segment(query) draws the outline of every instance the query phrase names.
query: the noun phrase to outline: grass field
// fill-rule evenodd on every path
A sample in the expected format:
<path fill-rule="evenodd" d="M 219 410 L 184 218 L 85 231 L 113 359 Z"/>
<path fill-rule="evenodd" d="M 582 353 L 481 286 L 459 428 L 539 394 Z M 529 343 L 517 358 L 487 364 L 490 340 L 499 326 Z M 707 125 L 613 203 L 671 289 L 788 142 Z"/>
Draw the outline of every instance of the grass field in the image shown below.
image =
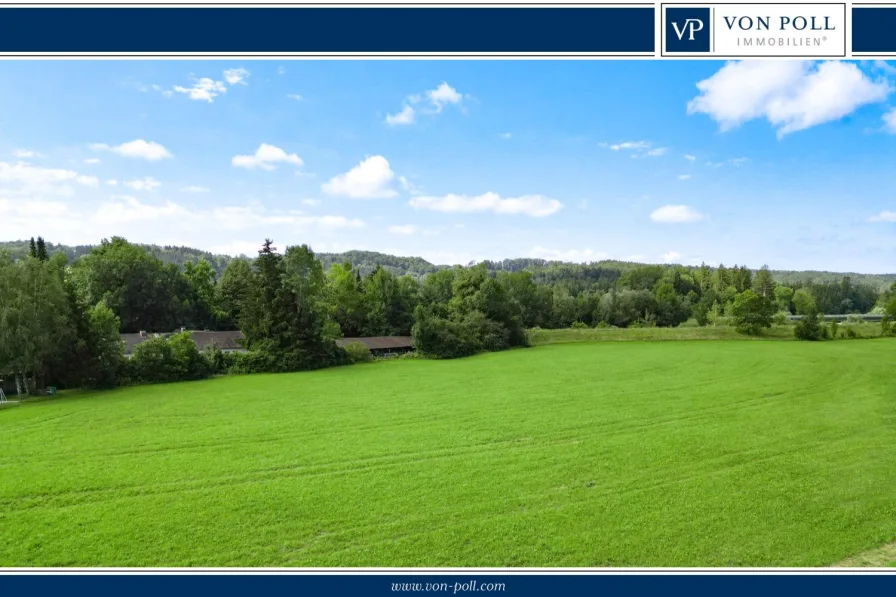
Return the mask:
<path fill-rule="evenodd" d="M 645 342 L 561 344 L 447 361 L 399 360 L 298 374 L 249 376 L 72 395 L 0 410 L 0 565 L 13 566 L 827 566 L 896 540 L 896 340 L 831 342 Z"/>
<path fill-rule="evenodd" d="M 732 340 L 755 341 L 780 340 L 795 341 L 793 324 L 773 325 L 770 329 L 764 330 L 761 336 L 750 336 L 737 332 L 734 326 L 674 327 L 616 328 L 597 328 L 575 329 L 571 328 L 553 329 L 533 329 L 528 332 L 531 343 L 537 345 L 577 342 L 668 341 L 691 340 Z M 839 324 L 840 333 L 847 329 L 853 330 L 859 340 L 880 337 L 881 333 L 881 326 L 873 323 Z"/>

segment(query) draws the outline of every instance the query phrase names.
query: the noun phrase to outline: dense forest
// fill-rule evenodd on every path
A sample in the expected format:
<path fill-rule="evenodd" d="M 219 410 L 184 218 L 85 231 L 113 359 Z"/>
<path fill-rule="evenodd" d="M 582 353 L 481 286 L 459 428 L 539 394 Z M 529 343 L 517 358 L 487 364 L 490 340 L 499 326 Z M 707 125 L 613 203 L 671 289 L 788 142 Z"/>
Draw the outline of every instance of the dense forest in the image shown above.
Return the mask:
<path fill-rule="evenodd" d="M 539 280 L 551 280 L 563 278 L 591 279 L 611 271 L 622 273 L 645 266 L 641 263 L 605 260 L 586 265 L 532 258 L 517 258 L 483 262 L 488 272 L 500 272 L 530 271 Z M 350 263 L 365 276 L 380 266 L 399 278 L 407 274 L 418 279 L 436 271 L 453 268 L 447 265 L 435 265 L 419 257 L 403 257 L 368 251 L 353 250 L 341 253 L 318 253 L 317 257 L 326 271 L 334 264 Z M 846 272 L 769 270 L 775 282 L 790 285 L 838 282 L 847 276 L 853 283 L 871 286 L 880 291 L 887 288 L 896 281 L 896 272 L 889 274 L 873 274 Z M 234 256 L 218 255 L 198 249 L 187 247 L 137 244 L 166 264 L 172 263 L 182 268 L 188 261 L 197 264 L 200 259 L 206 259 L 219 277 Z M 49 257 L 59 252 L 64 253 L 70 262 L 90 253 L 95 245 L 68 246 L 59 244 L 45 243 Z M 26 257 L 29 252 L 29 240 L 0 242 L 0 251 L 6 250 L 15 258 Z M 683 266 L 663 264 L 663 268 L 680 268 Z M 686 266 L 686 270 L 695 270 L 696 266 Z M 759 270 L 753 269 L 754 274 Z"/>
<path fill-rule="evenodd" d="M 44 385 L 103 387 L 126 383 L 195 379 L 220 371 L 248 372 L 304 370 L 346 363 L 358 356 L 335 346 L 339 337 L 413 335 L 417 352 L 440 359 L 526 345 L 529 328 L 680 326 L 730 325 L 754 335 L 790 314 L 803 314 L 806 324 L 796 332 L 817 340 L 817 314 L 879 313 L 886 316 L 881 328 L 890 333 L 890 317 L 896 316 L 896 286 L 891 277 L 770 272 L 766 267 L 754 271 L 744 266 L 691 267 L 607 262 L 586 265 L 519 259 L 452 267 L 436 267 L 423 260 L 356 251 L 338 255 L 317 255 L 306 245 L 278 249 L 268 239 L 253 258 L 224 258 L 188 248 L 136 245 L 117 237 L 92 247 L 67 247 L 36 240 L 8 244 L 0 253 L 0 377 L 14 378 L 18 391 L 34 392 Z M 248 352 L 236 354 L 199 354 L 190 337 L 182 334 L 141 343 L 130 360 L 123 357 L 119 333 L 139 331 L 169 333 L 182 328 L 194 330 L 242 330 Z"/>

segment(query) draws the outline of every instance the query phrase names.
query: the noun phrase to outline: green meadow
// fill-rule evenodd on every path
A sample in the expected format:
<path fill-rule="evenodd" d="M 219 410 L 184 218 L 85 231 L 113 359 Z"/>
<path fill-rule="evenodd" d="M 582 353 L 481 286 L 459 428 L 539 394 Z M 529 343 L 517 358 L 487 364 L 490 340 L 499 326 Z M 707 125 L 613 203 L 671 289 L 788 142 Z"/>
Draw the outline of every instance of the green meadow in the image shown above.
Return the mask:
<path fill-rule="evenodd" d="M 825 342 L 591 342 L 556 344 L 449 361 L 397 360 L 293 374 L 224 377 L 203 381 L 78 393 L 0 410 L 0 566 L 829 566 L 896 540 L 896 341 L 878 340 Z"/>

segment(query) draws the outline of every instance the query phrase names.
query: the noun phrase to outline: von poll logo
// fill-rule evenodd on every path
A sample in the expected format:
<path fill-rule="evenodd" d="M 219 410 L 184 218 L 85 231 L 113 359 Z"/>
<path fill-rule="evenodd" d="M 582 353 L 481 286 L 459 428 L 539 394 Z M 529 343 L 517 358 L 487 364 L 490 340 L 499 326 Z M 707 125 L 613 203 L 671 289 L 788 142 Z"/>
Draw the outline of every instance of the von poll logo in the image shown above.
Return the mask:
<path fill-rule="evenodd" d="M 789 4 L 765 2 L 752 4 L 709 3 L 698 5 L 667 4 L 662 6 L 662 55 L 700 57 L 707 54 L 726 58 L 775 57 L 846 57 L 846 5 L 842 3 L 808 4 Z"/>
<path fill-rule="evenodd" d="M 665 40 L 665 48 L 667 52 L 710 52 L 711 27 L 710 14 L 710 9 L 701 7 L 690 7 L 686 8 L 667 8 L 665 12 L 666 23 Z"/>

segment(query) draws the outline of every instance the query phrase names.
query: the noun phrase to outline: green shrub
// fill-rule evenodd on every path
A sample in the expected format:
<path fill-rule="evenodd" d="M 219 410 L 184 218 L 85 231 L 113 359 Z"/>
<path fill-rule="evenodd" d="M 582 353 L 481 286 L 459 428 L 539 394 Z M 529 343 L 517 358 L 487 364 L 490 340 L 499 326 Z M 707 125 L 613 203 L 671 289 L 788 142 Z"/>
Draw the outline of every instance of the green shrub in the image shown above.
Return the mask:
<path fill-rule="evenodd" d="M 608 329 L 612 327 L 609 322 L 603 320 L 598 322 L 595 326 L 596 329 Z"/>
<path fill-rule="evenodd" d="M 823 326 L 820 315 L 814 306 L 809 306 L 809 311 L 798 321 L 794 327 L 794 334 L 797 339 L 807 341 L 817 341 L 826 339 L 828 335 L 828 329 Z"/>
<path fill-rule="evenodd" d="M 844 326 L 841 331 L 842 337 L 849 339 L 854 339 L 859 337 L 856 331 L 851 328 Z"/>
<path fill-rule="evenodd" d="M 864 318 L 860 315 L 856 314 L 848 314 L 846 319 L 847 323 L 852 324 L 864 324 L 865 322 Z"/>
<path fill-rule="evenodd" d="M 881 320 L 881 336 L 888 337 L 893 336 L 893 326 L 888 315 L 884 314 Z"/>
<path fill-rule="evenodd" d="M 696 318 L 691 318 L 681 323 L 678 327 L 683 328 L 693 328 L 702 327 Z"/>
<path fill-rule="evenodd" d="M 343 347 L 346 352 L 350 363 L 355 363 L 368 362 L 373 360 L 373 356 L 369 348 L 364 344 L 360 342 L 354 342 Z"/>
<path fill-rule="evenodd" d="M 202 379 L 212 374 L 212 368 L 200 352 L 188 333 L 180 333 L 167 338 L 153 338 L 139 344 L 135 347 L 133 355 L 127 365 L 127 376 L 131 382 L 144 383 L 158 383 Z"/>
<path fill-rule="evenodd" d="M 590 329 L 588 325 L 583 322 L 579 321 L 574 321 L 570 326 L 571 329 Z"/>
<path fill-rule="evenodd" d="M 773 324 L 779 326 L 787 325 L 788 321 L 788 317 L 790 313 L 787 311 L 779 311 L 774 314 L 772 321 Z"/>
<path fill-rule="evenodd" d="M 832 319 L 829 323 L 827 337 L 831 339 L 836 339 L 838 336 L 839 323 L 836 319 Z"/>

